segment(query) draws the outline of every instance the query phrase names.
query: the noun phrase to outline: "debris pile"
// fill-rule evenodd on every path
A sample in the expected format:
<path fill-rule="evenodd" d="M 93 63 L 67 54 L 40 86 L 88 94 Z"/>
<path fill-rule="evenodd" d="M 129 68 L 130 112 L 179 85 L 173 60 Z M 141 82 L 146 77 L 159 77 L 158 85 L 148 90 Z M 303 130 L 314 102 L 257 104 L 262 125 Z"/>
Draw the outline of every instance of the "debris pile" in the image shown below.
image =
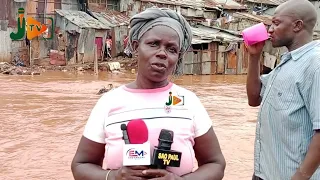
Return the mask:
<path fill-rule="evenodd" d="M 38 64 L 31 67 L 27 67 L 23 65 L 16 64 L 4 62 L 0 62 L 0 74 L 15 75 L 39 75 L 42 73 L 40 72 L 48 71 L 52 71 L 75 72 L 80 72 L 93 71 L 94 69 L 94 63 L 78 64 L 61 65 L 57 62 L 54 66 L 51 62 L 46 63 L 42 59 L 43 63 Z M 98 67 L 99 71 L 107 71 L 113 73 L 121 73 L 121 71 L 129 71 L 134 72 L 137 67 L 137 60 L 134 58 L 125 58 L 117 57 L 119 58 L 114 58 L 110 61 L 106 61 L 100 62 L 98 63 Z"/>
<path fill-rule="evenodd" d="M 5 62 L 0 62 L 0 74 L 15 75 L 40 75 L 42 70 L 41 69 L 40 67 L 29 68 L 27 67 L 19 66 L 15 66 L 9 63 Z"/>

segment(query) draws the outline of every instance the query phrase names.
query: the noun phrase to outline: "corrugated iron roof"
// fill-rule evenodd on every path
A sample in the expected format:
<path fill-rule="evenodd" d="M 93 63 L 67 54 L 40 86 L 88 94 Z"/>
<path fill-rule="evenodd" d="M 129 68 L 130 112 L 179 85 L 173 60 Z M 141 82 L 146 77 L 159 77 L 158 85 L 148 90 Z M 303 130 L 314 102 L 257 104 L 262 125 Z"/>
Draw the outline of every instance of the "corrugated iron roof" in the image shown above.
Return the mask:
<path fill-rule="evenodd" d="M 211 40 L 204 40 L 197 37 L 193 37 L 192 42 L 192 44 L 199 44 L 210 43 L 213 41 Z"/>
<path fill-rule="evenodd" d="M 139 1 L 146 2 L 157 3 L 161 4 L 178 5 L 186 7 L 195 8 L 210 8 L 221 7 L 225 9 L 246 9 L 246 7 L 232 0 L 228 0 L 226 3 L 226 0 L 141 0 Z"/>
<path fill-rule="evenodd" d="M 246 1 L 255 3 L 259 3 L 271 5 L 279 5 L 289 0 L 246 0 Z"/>
<path fill-rule="evenodd" d="M 204 0 L 139 0 L 142 2 L 147 2 L 163 4 L 174 5 L 179 5 L 185 7 L 195 8 L 199 8 L 203 7 L 205 3 L 204 4 Z"/>
<path fill-rule="evenodd" d="M 196 27 L 191 27 L 193 35 L 195 40 L 194 41 L 196 42 L 201 40 L 202 41 L 206 40 L 209 41 L 222 41 L 227 42 L 242 41 L 243 39 L 230 33 L 222 31 L 223 30 L 216 29 L 213 27 L 208 27 L 200 25 Z"/>
<path fill-rule="evenodd" d="M 237 12 L 232 14 L 234 15 L 233 16 L 237 18 L 237 17 L 240 18 L 245 18 L 260 22 L 262 22 L 267 25 L 271 25 L 272 23 L 272 16 L 262 15 L 255 15 L 247 13 L 243 13 Z"/>
<path fill-rule="evenodd" d="M 95 17 L 100 21 L 105 24 L 106 24 L 111 27 L 114 27 L 124 25 L 129 25 L 130 18 L 127 16 L 120 13 L 121 12 L 106 10 L 108 11 L 102 12 L 92 12 Z"/>
<path fill-rule="evenodd" d="M 224 9 L 245 9 L 247 8 L 243 5 L 235 1 L 231 0 L 206 0 L 206 4 L 208 5 L 212 4 L 216 4 L 217 7 L 220 7 Z"/>
<path fill-rule="evenodd" d="M 57 9 L 54 11 L 74 24 L 80 27 L 81 28 L 86 28 L 103 29 L 110 29 L 110 27 L 106 25 L 92 17 L 88 14 L 82 11 L 66 10 Z"/>

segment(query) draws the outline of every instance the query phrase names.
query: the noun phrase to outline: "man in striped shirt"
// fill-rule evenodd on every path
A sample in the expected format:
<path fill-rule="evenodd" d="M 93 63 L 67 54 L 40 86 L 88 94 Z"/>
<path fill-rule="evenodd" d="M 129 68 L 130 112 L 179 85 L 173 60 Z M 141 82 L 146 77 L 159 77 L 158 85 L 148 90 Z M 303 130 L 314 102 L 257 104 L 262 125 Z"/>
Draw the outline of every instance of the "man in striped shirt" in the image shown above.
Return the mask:
<path fill-rule="evenodd" d="M 291 0 L 277 7 L 273 19 L 273 23 L 269 30 L 272 44 L 275 48 L 285 46 L 289 51 L 282 56 L 279 65 L 268 74 L 260 76 L 259 71 L 260 61 L 259 61 L 264 43 L 248 46 L 247 49 L 250 54 L 249 66 L 247 78 L 247 89 L 248 101 L 250 106 L 260 106 L 257 123 L 254 160 L 254 173 L 253 180 L 320 180 L 320 68 L 320 41 L 312 41 L 312 35 L 317 19 L 316 11 L 313 5 L 306 0 Z"/>

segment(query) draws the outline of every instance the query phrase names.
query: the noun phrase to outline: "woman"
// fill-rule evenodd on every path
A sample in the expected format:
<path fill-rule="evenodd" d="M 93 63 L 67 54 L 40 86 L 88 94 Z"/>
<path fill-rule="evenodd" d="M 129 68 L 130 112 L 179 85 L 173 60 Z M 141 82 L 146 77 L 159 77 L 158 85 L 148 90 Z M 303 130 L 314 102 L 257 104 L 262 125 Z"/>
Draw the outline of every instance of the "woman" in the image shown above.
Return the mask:
<path fill-rule="evenodd" d="M 183 56 L 191 44 L 192 35 L 190 26 L 182 16 L 169 9 L 150 8 L 132 17 L 130 24 L 129 43 L 133 51 L 138 57 L 138 74 L 135 81 L 117 88 L 107 93 L 101 97 L 93 109 L 87 123 L 76 154 L 72 163 L 72 171 L 75 179 L 88 180 L 120 180 L 124 179 L 133 180 L 141 179 L 176 180 L 188 179 L 193 180 L 220 180 L 224 177 L 225 161 L 216 136 L 213 130 L 211 121 L 207 112 L 195 94 L 168 81 L 168 76 L 175 72 L 177 74 Z M 182 152 L 180 167 L 168 167 L 167 170 L 151 169 L 145 166 L 122 167 L 122 148 L 124 143 L 120 126 L 122 122 L 127 122 L 132 119 L 143 119 L 149 129 L 149 141 L 153 147 L 158 145 L 158 137 L 161 129 L 168 129 L 174 131 L 174 139 L 171 149 Z M 181 106 L 165 105 L 170 93 L 174 96 L 184 96 L 184 102 L 180 102 Z M 199 168 L 193 173 L 194 155 L 197 159 Z"/>

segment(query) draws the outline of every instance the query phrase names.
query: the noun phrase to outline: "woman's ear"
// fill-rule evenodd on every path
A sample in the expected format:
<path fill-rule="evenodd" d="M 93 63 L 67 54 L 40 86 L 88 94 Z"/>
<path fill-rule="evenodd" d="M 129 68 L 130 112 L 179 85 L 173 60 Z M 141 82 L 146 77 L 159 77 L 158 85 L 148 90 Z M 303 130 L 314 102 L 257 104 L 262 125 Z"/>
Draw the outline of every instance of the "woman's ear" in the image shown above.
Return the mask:
<path fill-rule="evenodd" d="M 139 42 L 136 40 L 135 39 L 132 43 L 132 49 L 134 54 L 136 54 L 138 52 Z"/>

